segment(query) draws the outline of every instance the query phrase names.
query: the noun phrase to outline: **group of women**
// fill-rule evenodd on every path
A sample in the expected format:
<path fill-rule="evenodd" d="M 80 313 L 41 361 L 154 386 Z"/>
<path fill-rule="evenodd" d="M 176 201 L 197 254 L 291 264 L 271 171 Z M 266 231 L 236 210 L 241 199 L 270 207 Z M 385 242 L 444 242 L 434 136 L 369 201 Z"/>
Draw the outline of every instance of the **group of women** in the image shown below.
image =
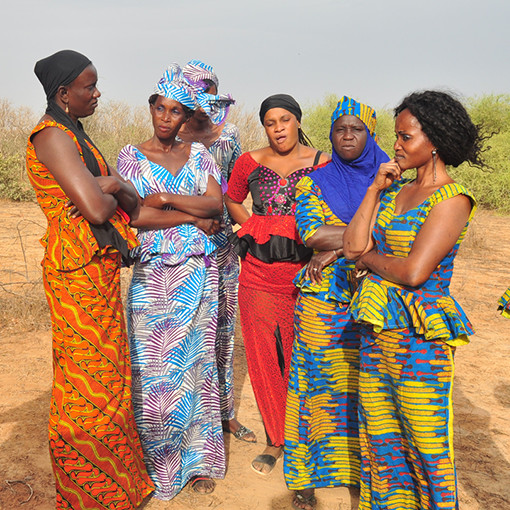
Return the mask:
<path fill-rule="evenodd" d="M 333 156 L 314 150 L 301 128 L 301 107 L 290 95 L 276 94 L 261 104 L 260 115 L 269 146 L 241 155 L 238 129 L 225 121 L 232 98 L 218 93 L 219 81 L 211 66 L 196 60 L 167 68 L 148 101 L 154 132 L 150 140 L 121 149 L 116 170 L 109 166 L 78 120 L 93 114 L 98 102 L 97 73 L 89 58 L 67 49 L 38 62 L 34 68 L 49 101 L 46 113 L 30 135 L 26 165 L 39 202 L 48 219 L 43 266 L 44 283 L 52 318 L 54 375 L 49 428 L 50 449 L 57 488 L 57 508 L 135 508 L 152 492 L 158 499 L 171 499 L 187 484 L 198 493 L 210 493 L 225 473 L 224 431 L 243 441 L 256 442 L 255 434 L 235 419 L 233 393 L 233 335 L 238 303 L 249 374 L 266 433 L 266 449 L 251 462 L 257 474 L 267 476 L 283 454 L 285 481 L 293 492 L 293 507 L 309 510 L 316 506 L 315 488 L 338 486 L 360 487 L 360 508 L 457 509 L 456 477 L 453 459 L 451 398 L 454 350 L 473 332 L 467 318 L 449 292 L 454 258 L 476 208 L 475 198 L 447 175 L 446 166 L 468 162 L 480 166 L 480 136 L 463 106 L 448 94 L 432 91 L 410 94 L 395 110 L 395 155 L 391 160 L 377 145 L 375 110 L 344 95 L 333 112 L 330 135 Z M 128 331 L 124 326 L 119 277 L 121 263 L 134 264 L 127 302 Z M 509 317 L 510 288 L 498 305 Z M 250 193 L 253 200 L 252 214 L 242 205 Z M 416 168 L 416 178 L 406 179 L 401 173 Z"/>

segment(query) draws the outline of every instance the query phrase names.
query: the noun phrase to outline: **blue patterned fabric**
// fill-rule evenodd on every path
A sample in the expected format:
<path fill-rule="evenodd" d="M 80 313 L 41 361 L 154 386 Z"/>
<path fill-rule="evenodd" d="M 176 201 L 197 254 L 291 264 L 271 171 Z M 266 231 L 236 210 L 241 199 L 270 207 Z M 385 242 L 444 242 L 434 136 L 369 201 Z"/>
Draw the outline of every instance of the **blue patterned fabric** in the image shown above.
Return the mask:
<path fill-rule="evenodd" d="M 203 85 L 198 85 L 187 80 L 178 64 L 172 63 L 165 71 L 162 77 L 156 85 L 154 93 L 170 99 L 172 99 L 193 110 L 202 108 L 214 124 L 219 124 L 224 121 L 228 113 L 228 107 L 236 101 L 229 95 L 212 95 L 204 92 Z"/>
<path fill-rule="evenodd" d="M 371 272 L 363 281 L 350 304 L 355 320 L 371 324 L 377 334 L 381 330 L 406 328 L 411 325 L 428 340 L 440 339 L 451 345 L 460 345 L 468 343 L 468 336 L 473 333 L 471 325 L 462 309 L 450 294 L 450 286 L 453 269 L 453 262 L 467 231 L 467 223 L 456 244 L 440 263 L 426 282 L 417 287 L 407 287 L 390 282 Z M 448 184 L 440 188 L 417 207 L 400 215 L 395 215 L 395 198 L 398 193 L 411 179 L 403 179 L 393 183 L 381 197 L 381 203 L 373 234 L 378 252 L 385 255 L 400 257 L 406 257 L 412 248 L 415 238 L 435 204 L 460 194 L 465 194 L 476 204 L 473 196 L 462 186 L 456 183 Z M 468 224 L 476 209 L 476 205 L 473 205 Z"/>
<path fill-rule="evenodd" d="M 223 422 L 235 418 L 234 399 L 234 369 L 233 365 L 234 349 L 234 340 L 237 305 L 239 269 L 239 259 L 227 237 L 232 233 L 232 221 L 226 207 L 224 205 L 223 219 L 224 229 L 209 238 L 218 248 L 216 253 L 219 273 L 218 286 L 218 324 L 216 338 L 216 351 L 220 392 L 221 415 Z M 225 123 L 220 136 L 210 145 L 209 150 L 222 174 L 222 178 L 227 182 L 236 161 L 242 153 L 238 128 L 234 124 Z"/>
<path fill-rule="evenodd" d="M 400 508 L 422 510 L 457 510 L 458 506 L 452 432 L 453 417 L 451 395 L 454 370 L 453 347 L 468 342 L 467 336 L 473 332 L 467 317 L 449 292 L 454 260 L 476 208 L 475 199 L 463 186 L 453 183 L 442 186 L 418 206 L 402 214 L 395 214 L 396 196 L 410 180 L 395 181 L 381 196 L 381 202 L 373 233 L 377 252 L 392 257 L 407 257 L 421 228 L 435 205 L 462 194 L 470 198 L 473 204 L 470 216 L 455 245 L 439 264 L 425 283 L 416 287 L 408 287 L 392 283 L 375 274 L 368 274 L 351 301 L 351 311 L 355 320 L 368 324 L 362 335 L 359 387 L 360 438 L 362 457 L 360 510 L 372 510 L 376 508 Z"/>
<path fill-rule="evenodd" d="M 347 225 L 333 213 L 324 199 L 321 188 L 308 176 L 304 176 L 299 182 L 296 188 L 296 225 L 300 236 L 305 244 L 317 231 L 322 225 L 345 226 Z M 306 275 L 306 266 L 300 270 L 294 280 L 294 284 L 305 294 L 310 294 L 323 301 L 334 301 L 338 303 L 349 303 L 352 297 L 347 276 L 348 272 L 354 268 L 354 262 L 340 256 L 337 260 L 323 268 L 321 283 L 313 283 Z"/>
<path fill-rule="evenodd" d="M 136 419 L 148 471 L 156 487 L 155 498 L 167 500 L 174 497 L 194 475 L 223 478 L 225 470 L 225 457 L 221 419 L 218 375 L 215 349 L 218 311 L 218 272 L 215 254 L 216 247 L 204 232 L 190 224 L 159 230 L 139 229 L 138 235 L 141 245 L 138 251 L 128 295 L 128 322 L 133 378 L 133 400 Z M 150 161 L 132 145 L 125 146 L 119 155 L 118 172 L 131 181 L 142 198 L 154 193 L 165 192 L 187 195 L 200 195 L 206 192 L 209 175 L 221 182 L 220 173 L 212 157 L 202 144 L 192 143 L 188 161 L 175 176 L 162 167 Z"/>
<path fill-rule="evenodd" d="M 189 159 L 175 177 L 165 168 L 148 160 L 144 154 L 132 145 L 127 145 L 121 150 L 118 160 L 118 171 L 126 179 L 132 182 L 142 199 L 148 195 L 161 192 L 176 193 L 188 195 L 201 195 L 206 193 L 209 175 L 213 177 L 220 184 L 223 180 L 213 158 L 202 144 L 192 143 Z M 176 264 L 184 261 L 186 257 L 201 254 L 210 255 L 216 250 L 216 246 L 206 234 L 200 229 L 191 224 L 183 224 L 172 228 L 156 230 L 144 229 L 138 229 L 138 238 L 141 244 L 133 251 L 132 256 L 140 258 L 142 262 L 146 262 L 155 254 L 162 254 L 167 264 Z"/>

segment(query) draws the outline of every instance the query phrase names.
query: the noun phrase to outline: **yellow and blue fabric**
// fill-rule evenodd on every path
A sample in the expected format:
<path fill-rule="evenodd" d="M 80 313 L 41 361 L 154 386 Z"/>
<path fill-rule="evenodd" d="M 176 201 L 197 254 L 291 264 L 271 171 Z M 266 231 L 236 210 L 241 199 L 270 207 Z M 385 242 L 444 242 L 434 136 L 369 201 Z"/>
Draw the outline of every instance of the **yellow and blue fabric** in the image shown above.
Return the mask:
<path fill-rule="evenodd" d="M 367 132 L 367 139 L 363 151 L 359 157 L 351 161 L 344 160 L 333 149 L 332 159 L 328 164 L 312 173 L 311 178 L 321 189 L 325 200 L 337 217 L 342 219 L 345 223 L 349 223 L 361 203 L 368 187 L 372 182 L 379 167 L 383 163 L 389 161 L 389 157 L 378 145 L 375 138 L 376 113 L 371 107 L 344 96 L 333 113 L 330 134 L 331 139 L 335 121 L 343 115 L 353 115 L 359 118 L 365 125 Z"/>
<path fill-rule="evenodd" d="M 305 275 L 304 269 L 299 272 L 294 282 L 300 289 L 295 308 L 294 325 L 295 337 L 292 354 L 285 423 L 284 475 L 288 488 L 293 490 L 344 485 L 359 486 L 360 460 L 357 418 L 359 353 L 360 333 L 358 325 L 352 321 L 348 307 L 351 296 L 346 273 L 355 266 L 341 257 L 322 271 L 322 284 L 314 285 Z M 334 215 L 325 200 L 320 189 L 308 175 L 299 182 L 296 193 L 296 222 L 300 236 L 305 243 L 322 225 L 346 226 L 344 222 Z"/>
<path fill-rule="evenodd" d="M 510 318 L 510 286 L 499 300 L 498 303 L 498 310 L 500 310 L 503 317 Z"/>
<path fill-rule="evenodd" d="M 389 256 L 406 258 L 412 248 L 415 238 L 435 205 L 460 194 L 468 196 L 473 204 L 471 215 L 456 244 L 438 265 L 426 282 L 418 287 L 406 287 L 389 282 L 374 274 L 367 276 L 353 297 L 350 310 L 356 320 L 366 324 L 363 331 L 360 354 L 359 405 L 360 444 L 362 456 L 360 510 L 390 508 L 454 510 L 458 508 L 452 434 L 452 386 L 454 370 L 453 355 L 455 346 L 467 343 L 467 336 L 474 333 L 466 316 L 449 292 L 454 260 L 476 207 L 474 197 L 462 186 L 455 183 L 444 185 L 417 207 L 400 215 L 395 215 L 395 196 L 409 180 L 394 181 L 381 198 L 381 203 L 373 234 L 378 252 Z"/>
<path fill-rule="evenodd" d="M 230 95 L 212 95 L 204 92 L 204 86 L 187 79 L 179 65 L 173 62 L 165 71 L 155 87 L 154 93 L 178 102 L 192 110 L 203 109 L 214 124 L 221 124 L 225 119 L 228 113 L 228 107 L 236 102 Z"/>
<path fill-rule="evenodd" d="M 341 100 L 337 104 L 337 106 L 332 114 L 331 119 L 332 124 L 340 117 L 344 115 L 352 115 L 358 117 L 366 126 L 371 137 L 377 140 L 377 136 L 375 132 L 375 128 L 377 123 L 376 113 L 373 108 L 365 104 L 359 102 L 354 99 L 344 95 Z"/>

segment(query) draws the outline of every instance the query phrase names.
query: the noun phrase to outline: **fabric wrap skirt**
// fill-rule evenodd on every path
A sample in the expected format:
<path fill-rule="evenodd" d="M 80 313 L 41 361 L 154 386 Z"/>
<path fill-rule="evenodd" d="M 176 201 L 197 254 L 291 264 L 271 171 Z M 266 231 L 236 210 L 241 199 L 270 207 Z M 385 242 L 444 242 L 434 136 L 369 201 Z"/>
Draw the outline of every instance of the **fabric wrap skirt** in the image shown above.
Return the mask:
<path fill-rule="evenodd" d="M 57 509 L 112 509 L 125 510 L 136 508 L 153 489 L 144 465 L 142 451 L 135 424 L 131 398 L 131 376 L 129 352 L 120 292 L 120 254 L 114 252 L 95 257 L 84 267 L 68 272 L 59 271 L 43 260 L 43 275 L 45 290 L 51 313 L 53 340 L 53 381 L 49 425 L 49 438 L 51 459 L 56 480 Z"/>

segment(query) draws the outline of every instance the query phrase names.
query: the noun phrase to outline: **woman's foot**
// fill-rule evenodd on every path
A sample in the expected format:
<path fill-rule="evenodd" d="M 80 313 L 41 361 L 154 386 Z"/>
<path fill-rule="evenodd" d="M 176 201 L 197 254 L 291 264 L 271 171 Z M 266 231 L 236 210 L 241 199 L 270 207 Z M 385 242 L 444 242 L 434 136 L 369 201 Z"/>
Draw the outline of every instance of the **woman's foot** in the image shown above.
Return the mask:
<path fill-rule="evenodd" d="M 222 423 L 223 431 L 233 434 L 235 438 L 243 441 L 252 443 L 256 443 L 257 441 L 255 434 L 249 429 L 243 425 L 235 418 L 230 420 L 224 421 Z"/>
<path fill-rule="evenodd" d="M 292 502 L 293 507 L 299 510 L 313 510 L 316 508 L 317 502 L 314 492 L 315 491 L 312 487 L 311 489 L 295 490 Z"/>
<path fill-rule="evenodd" d="M 197 475 L 191 478 L 189 484 L 190 482 L 190 489 L 196 493 L 205 495 L 213 492 L 216 486 L 215 481 L 209 477 Z"/>
<path fill-rule="evenodd" d="M 268 475 L 273 469 L 277 461 L 281 456 L 283 452 L 283 447 L 279 447 L 267 446 L 262 454 L 257 456 L 252 462 L 251 466 L 253 470 L 262 475 Z"/>

